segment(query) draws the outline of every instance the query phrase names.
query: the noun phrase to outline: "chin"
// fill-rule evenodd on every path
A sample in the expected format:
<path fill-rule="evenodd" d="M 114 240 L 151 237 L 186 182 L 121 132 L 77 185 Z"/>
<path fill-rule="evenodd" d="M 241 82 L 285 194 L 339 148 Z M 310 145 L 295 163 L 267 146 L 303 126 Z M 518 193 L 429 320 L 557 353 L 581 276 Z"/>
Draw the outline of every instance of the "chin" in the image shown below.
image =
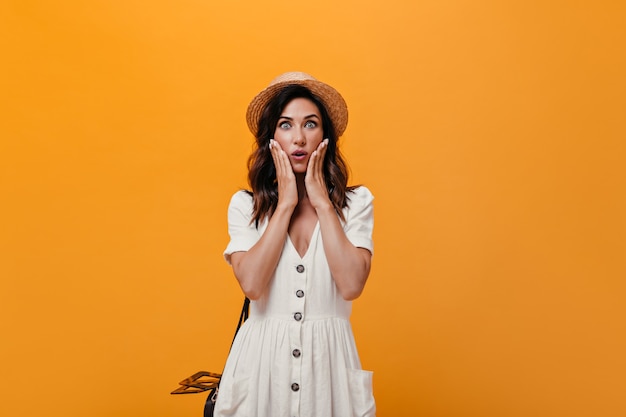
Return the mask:
<path fill-rule="evenodd" d="M 292 165 L 292 169 L 295 174 L 305 174 L 307 170 L 307 165 L 305 164 L 300 164 L 296 165 Z"/>

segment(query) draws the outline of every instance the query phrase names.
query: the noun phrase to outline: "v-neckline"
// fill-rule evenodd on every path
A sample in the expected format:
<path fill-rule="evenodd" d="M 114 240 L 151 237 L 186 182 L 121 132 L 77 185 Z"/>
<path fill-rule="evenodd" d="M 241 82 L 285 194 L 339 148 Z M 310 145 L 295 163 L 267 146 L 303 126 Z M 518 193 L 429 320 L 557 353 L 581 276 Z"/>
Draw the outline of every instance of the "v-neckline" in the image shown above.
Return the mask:
<path fill-rule="evenodd" d="M 308 253 L 309 253 L 311 246 L 313 246 L 314 242 L 314 240 L 316 240 L 318 234 L 319 224 L 319 220 L 316 221 L 316 222 L 310 238 L 309 243 L 304 253 L 305 254 L 300 254 L 291 239 L 289 232 L 287 234 L 287 239 L 290 245 L 298 257 L 302 260 L 306 258 Z"/>

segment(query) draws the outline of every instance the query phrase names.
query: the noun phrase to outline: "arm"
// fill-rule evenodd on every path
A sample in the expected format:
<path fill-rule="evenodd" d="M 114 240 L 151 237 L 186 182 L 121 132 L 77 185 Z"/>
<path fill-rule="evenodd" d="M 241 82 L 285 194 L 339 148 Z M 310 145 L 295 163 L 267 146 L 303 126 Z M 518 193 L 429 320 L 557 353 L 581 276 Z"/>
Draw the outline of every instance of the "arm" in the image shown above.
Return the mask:
<path fill-rule="evenodd" d="M 295 177 L 288 157 L 276 142 L 270 140 L 270 147 L 276 170 L 279 200 L 276 208 L 269 221 L 267 228 L 258 242 L 247 251 L 243 252 L 236 252 L 231 255 L 231 262 L 234 273 L 245 295 L 252 300 L 258 299 L 264 292 L 277 266 L 287 236 L 290 220 L 298 201 L 296 182 Z"/>
<path fill-rule="evenodd" d="M 236 252 L 231 255 L 231 262 L 234 273 L 244 294 L 252 300 L 256 300 L 262 295 L 270 280 L 278 263 L 283 248 L 287 233 L 291 213 L 288 209 L 277 208 L 272 216 L 264 233 L 257 243 L 247 251 L 243 252 Z"/>
<path fill-rule="evenodd" d="M 320 207 L 317 211 L 323 240 L 324 249 L 333 278 L 341 296 L 347 300 L 353 300 L 360 296 L 363 290 L 370 272 L 371 260 L 371 254 L 369 250 L 354 246 L 348 239 L 341 225 L 333 205 Z"/>
<path fill-rule="evenodd" d="M 370 271 L 372 253 L 367 249 L 355 246 L 348 238 L 330 201 L 323 176 L 322 166 L 327 145 L 327 141 L 323 141 L 318 149 L 312 154 L 305 181 L 309 198 L 317 213 L 323 240 L 324 249 L 331 273 L 339 292 L 344 299 L 349 300 L 356 299 L 362 293 Z"/>

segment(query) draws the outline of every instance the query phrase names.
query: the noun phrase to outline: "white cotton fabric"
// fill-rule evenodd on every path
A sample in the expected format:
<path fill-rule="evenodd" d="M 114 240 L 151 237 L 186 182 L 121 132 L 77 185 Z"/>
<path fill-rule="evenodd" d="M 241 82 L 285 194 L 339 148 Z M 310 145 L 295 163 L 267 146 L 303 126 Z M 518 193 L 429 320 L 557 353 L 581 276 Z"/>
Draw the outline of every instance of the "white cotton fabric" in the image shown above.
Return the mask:
<path fill-rule="evenodd" d="M 214 417 L 374 417 L 376 408 L 372 388 L 372 372 L 362 370 L 349 319 L 351 312 L 351 302 L 344 300 L 338 292 L 331 275 L 324 252 L 319 222 L 315 227 L 307 252 L 301 257 L 287 236 L 278 265 L 264 295 L 250 303 L 250 316 L 238 332 L 225 366 L 215 409 Z M 257 228 L 250 222 L 252 214 L 252 196 L 241 190 L 232 197 L 228 212 L 229 232 L 231 239 L 223 255 L 229 263 L 232 252 L 249 250 L 259 239 L 267 226 L 266 220 Z M 350 199 L 349 208 L 344 209 L 345 221 L 341 223 L 348 238 L 355 246 L 373 251 L 372 235 L 373 223 L 373 196 L 365 186 L 348 193 Z"/>

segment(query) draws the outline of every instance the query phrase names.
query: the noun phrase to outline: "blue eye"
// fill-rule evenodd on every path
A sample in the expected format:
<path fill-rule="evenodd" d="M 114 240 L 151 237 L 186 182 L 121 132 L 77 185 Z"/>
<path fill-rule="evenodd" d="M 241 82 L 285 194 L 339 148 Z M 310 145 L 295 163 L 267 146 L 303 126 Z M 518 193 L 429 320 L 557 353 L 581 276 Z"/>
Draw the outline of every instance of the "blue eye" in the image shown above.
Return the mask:
<path fill-rule="evenodd" d="M 304 128 L 313 128 L 317 126 L 317 124 L 313 121 L 307 121 L 304 126 L 306 127 Z"/>
<path fill-rule="evenodd" d="M 287 129 L 291 127 L 290 123 L 285 121 L 280 123 L 279 124 L 279 128 L 283 129 Z"/>

